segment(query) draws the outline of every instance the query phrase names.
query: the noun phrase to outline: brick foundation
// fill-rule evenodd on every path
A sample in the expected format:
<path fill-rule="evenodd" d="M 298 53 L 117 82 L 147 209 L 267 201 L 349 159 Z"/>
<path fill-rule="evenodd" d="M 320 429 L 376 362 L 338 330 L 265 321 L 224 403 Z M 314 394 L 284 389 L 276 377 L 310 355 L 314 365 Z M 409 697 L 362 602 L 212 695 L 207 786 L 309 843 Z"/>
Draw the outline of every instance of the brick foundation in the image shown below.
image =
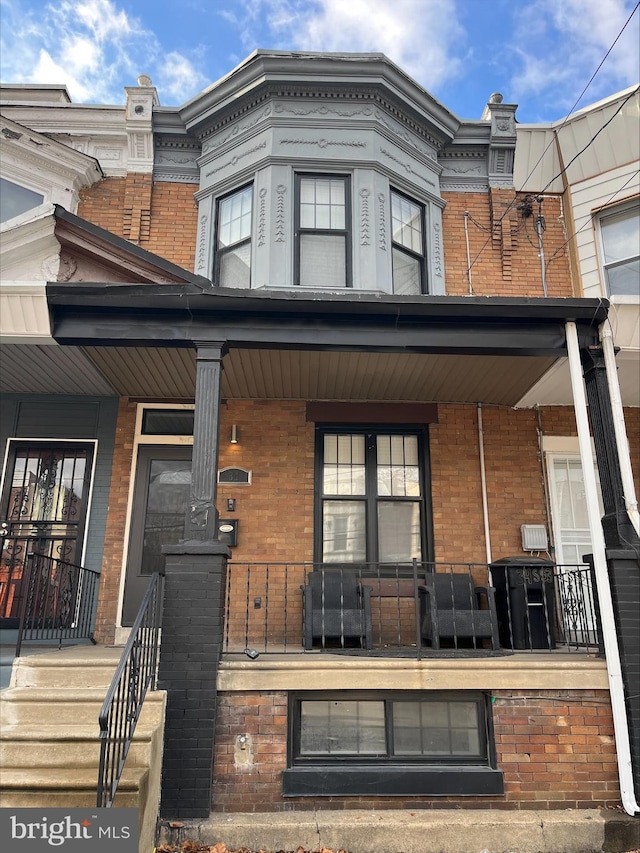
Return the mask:
<path fill-rule="evenodd" d="M 492 704 L 498 769 L 504 773 L 505 795 L 498 797 L 379 797 L 338 797 L 282 798 L 281 793 L 281 774 L 287 765 L 287 693 L 281 692 L 219 693 L 214 762 L 213 810 L 217 812 L 267 812 L 306 809 L 401 809 L 462 808 L 527 809 L 606 808 L 619 805 L 619 789 L 609 694 L 605 691 L 494 691 Z M 240 737 L 246 735 L 244 749 Z"/>

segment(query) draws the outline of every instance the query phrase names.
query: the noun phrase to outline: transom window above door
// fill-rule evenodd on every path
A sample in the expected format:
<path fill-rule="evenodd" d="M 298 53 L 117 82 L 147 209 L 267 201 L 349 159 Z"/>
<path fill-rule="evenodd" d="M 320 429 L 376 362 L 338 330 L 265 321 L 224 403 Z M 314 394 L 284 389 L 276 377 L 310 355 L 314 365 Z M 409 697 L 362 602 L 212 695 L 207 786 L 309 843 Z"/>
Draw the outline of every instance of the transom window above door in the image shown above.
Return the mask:
<path fill-rule="evenodd" d="M 334 287 L 344 287 L 350 285 L 350 214 L 349 179 L 345 176 L 296 175 L 297 202 L 296 213 L 296 258 L 297 282 L 302 286 L 319 288 Z"/>
<path fill-rule="evenodd" d="M 317 524 L 322 533 L 318 548 L 323 564 L 361 564 L 365 563 L 408 564 L 414 559 L 422 560 L 425 535 L 425 492 L 423 462 L 425 442 L 421 433 L 353 432 L 331 430 L 320 433 L 318 472 L 319 507 Z"/>

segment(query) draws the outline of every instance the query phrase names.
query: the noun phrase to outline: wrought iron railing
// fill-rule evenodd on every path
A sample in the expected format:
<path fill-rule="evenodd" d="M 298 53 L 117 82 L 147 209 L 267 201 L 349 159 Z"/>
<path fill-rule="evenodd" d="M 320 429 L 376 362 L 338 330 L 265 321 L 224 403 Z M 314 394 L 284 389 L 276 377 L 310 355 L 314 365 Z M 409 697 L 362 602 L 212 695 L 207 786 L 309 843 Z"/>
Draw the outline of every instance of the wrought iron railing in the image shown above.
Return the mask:
<path fill-rule="evenodd" d="M 44 641 L 57 642 L 60 648 L 65 640 L 93 639 L 93 620 L 95 599 L 100 576 L 98 572 L 38 553 L 32 553 L 27 556 L 17 592 L 19 618 L 16 648 L 16 656 L 19 656 L 23 643 L 31 641 Z"/>
<path fill-rule="evenodd" d="M 588 565 L 560 565 L 533 560 L 506 565 L 415 562 L 398 566 L 365 564 L 351 567 L 303 563 L 230 563 L 228 568 L 224 651 L 255 653 L 294 653 L 323 650 L 363 654 L 425 657 L 433 655 L 519 651 L 528 652 L 553 651 L 602 653 L 599 611 L 592 571 Z M 449 595 L 467 578 L 467 599 L 453 601 L 446 616 L 432 607 L 437 583 Z M 438 636 L 434 637 L 434 621 L 439 623 Z M 316 598 L 311 590 L 315 578 Z"/>
<path fill-rule="evenodd" d="M 156 688 L 158 653 L 162 600 L 162 580 L 158 572 L 151 576 L 149 585 L 140 607 L 99 714 L 100 740 L 100 757 L 97 796 L 97 807 L 112 807 L 146 694 Z"/>

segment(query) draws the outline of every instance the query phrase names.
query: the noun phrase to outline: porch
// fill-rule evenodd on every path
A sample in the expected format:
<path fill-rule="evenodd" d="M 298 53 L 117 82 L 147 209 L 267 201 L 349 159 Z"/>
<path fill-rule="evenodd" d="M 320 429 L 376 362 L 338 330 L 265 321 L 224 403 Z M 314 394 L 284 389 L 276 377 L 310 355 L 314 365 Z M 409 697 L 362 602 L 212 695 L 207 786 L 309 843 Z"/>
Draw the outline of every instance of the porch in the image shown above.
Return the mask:
<path fill-rule="evenodd" d="M 585 564 L 563 566 L 533 556 L 490 564 L 415 562 L 411 565 L 361 564 L 352 568 L 310 563 L 228 563 L 223 654 L 228 661 L 242 655 L 253 661 L 261 655 L 302 655 L 307 658 L 321 653 L 345 657 L 434 659 L 445 658 L 502 657 L 519 653 L 603 655 L 599 611 L 591 567 Z M 445 596 L 448 601 L 429 601 L 436 583 L 446 590 L 463 582 L 463 599 Z M 432 628 L 440 613 L 439 637 Z M 484 627 L 487 622 L 494 622 L 495 632 Z M 315 583 L 315 599 L 310 592 L 312 579 Z"/>

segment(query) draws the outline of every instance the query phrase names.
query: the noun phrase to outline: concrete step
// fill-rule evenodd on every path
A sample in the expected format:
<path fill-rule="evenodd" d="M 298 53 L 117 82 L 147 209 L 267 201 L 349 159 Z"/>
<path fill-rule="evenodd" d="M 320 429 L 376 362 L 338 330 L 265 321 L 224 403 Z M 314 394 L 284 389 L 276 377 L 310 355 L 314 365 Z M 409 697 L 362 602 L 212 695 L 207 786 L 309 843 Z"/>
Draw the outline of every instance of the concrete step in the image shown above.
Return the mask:
<path fill-rule="evenodd" d="M 44 720 L 55 720 L 60 726 L 95 725 L 97 730 L 99 713 L 105 698 L 107 687 L 82 688 L 74 687 L 66 688 L 12 687 L 2 692 L 0 700 L 0 726 L 19 725 L 37 726 Z M 142 713 L 138 725 L 142 727 L 156 725 L 161 721 L 163 701 L 161 694 L 149 692 L 146 697 Z"/>
<path fill-rule="evenodd" d="M 98 767 L 100 752 L 99 730 L 97 723 L 92 726 L 75 726 L 64 728 L 58 725 L 47 725 L 37 726 L 15 725 L 3 726 L 0 732 L 0 767 L 29 767 L 33 766 L 57 768 L 71 767 Z M 137 727 L 127 758 L 127 766 L 148 766 L 155 730 L 147 728 L 143 725 Z"/>
<path fill-rule="evenodd" d="M 93 768 L 70 768 L 64 769 L 38 766 L 29 768 L 5 766 L 2 771 L 2 784 L 0 790 L 0 808 L 96 807 L 97 765 Z M 133 807 L 142 809 L 148 793 L 149 769 L 144 767 L 125 766 L 114 804 L 120 807 Z"/>
<path fill-rule="evenodd" d="M 100 687 L 108 688 L 122 653 L 122 647 L 97 647 L 89 645 L 68 647 L 59 650 L 33 651 L 17 659 L 14 664 L 12 686 L 25 687 L 44 687 L 85 688 Z"/>

